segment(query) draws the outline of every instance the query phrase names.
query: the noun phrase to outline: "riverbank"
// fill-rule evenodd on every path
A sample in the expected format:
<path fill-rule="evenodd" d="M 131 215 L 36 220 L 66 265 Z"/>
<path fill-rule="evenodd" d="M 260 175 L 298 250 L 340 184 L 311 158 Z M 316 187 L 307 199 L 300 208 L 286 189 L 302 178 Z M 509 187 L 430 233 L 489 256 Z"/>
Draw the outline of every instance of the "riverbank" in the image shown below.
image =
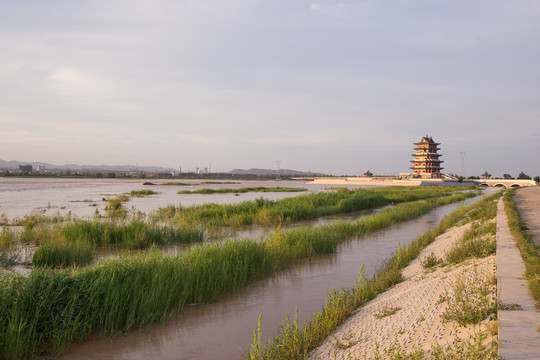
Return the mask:
<path fill-rule="evenodd" d="M 418 258 L 402 271 L 404 281 L 393 288 L 383 293 L 357 311 L 316 349 L 310 353 L 309 359 L 386 359 L 419 358 L 439 359 L 484 358 L 535 359 L 540 351 L 540 315 L 527 288 L 527 281 L 523 277 L 526 272 L 514 238 L 510 232 L 503 199 L 498 201 L 496 223 L 497 254 L 479 259 L 474 258 L 452 266 L 428 267 L 430 260 L 447 258 L 451 248 L 463 238 L 470 224 L 450 229 L 422 251 Z M 540 238 L 539 188 L 528 188 L 517 191 L 514 197 L 516 207 L 527 227 L 527 232 L 536 244 Z M 461 324 L 455 319 L 449 322 L 449 311 L 461 310 L 460 316 L 465 317 L 479 306 L 497 309 L 497 321 L 493 311 L 481 321 L 474 325 Z M 468 296 L 476 291 L 480 294 L 474 305 L 467 308 Z"/>
<path fill-rule="evenodd" d="M 445 349 L 449 344 L 454 346 L 475 340 L 475 336 L 481 335 L 484 343 L 489 344 L 496 340 L 496 323 L 488 318 L 477 325 L 460 326 L 454 321 L 445 321 L 443 315 L 449 311 L 459 299 L 461 288 L 477 288 L 483 284 L 489 293 L 488 299 L 491 303 L 496 301 L 495 285 L 493 279 L 496 274 L 496 261 L 494 255 L 479 259 L 471 259 L 459 264 L 430 269 L 426 269 L 421 265 L 431 257 L 442 259 L 449 250 L 460 240 L 471 224 L 452 228 L 439 237 L 421 252 L 418 258 L 403 270 L 404 281 L 380 295 L 360 309 L 320 346 L 310 354 L 309 359 L 376 359 L 378 355 L 388 359 L 394 354 L 419 354 L 423 351 L 426 355 L 435 352 L 438 346 Z"/>

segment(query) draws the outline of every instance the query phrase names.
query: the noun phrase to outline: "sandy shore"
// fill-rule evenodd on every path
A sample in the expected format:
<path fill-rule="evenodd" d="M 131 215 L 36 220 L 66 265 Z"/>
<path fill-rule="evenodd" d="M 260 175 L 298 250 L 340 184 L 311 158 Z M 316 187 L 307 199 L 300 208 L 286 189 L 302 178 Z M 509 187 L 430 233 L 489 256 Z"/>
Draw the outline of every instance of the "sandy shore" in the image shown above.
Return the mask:
<path fill-rule="evenodd" d="M 438 258 L 444 258 L 445 252 L 461 237 L 470 224 L 452 228 L 440 236 L 421 253 L 403 272 L 405 281 L 380 295 L 356 312 L 318 348 L 310 354 L 309 359 L 373 359 L 378 354 L 384 357 L 384 350 L 399 347 L 404 353 L 410 353 L 417 349 L 422 349 L 430 353 L 432 345 L 437 344 L 445 347 L 454 343 L 457 338 L 468 339 L 489 327 L 494 322 L 487 320 L 474 327 L 460 327 L 454 322 L 444 322 L 441 316 L 455 296 L 455 281 L 465 281 L 467 287 L 471 287 L 481 279 L 493 283 L 492 279 L 496 278 L 496 260 L 495 255 L 486 258 L 469 260 L 457 265 L 438 267 L 431 271 L 425 270 L 421 264 L 421 260 L 433 252 Z M 491 301 L 496 301 L 496 286 L 494 283 L 491 287 Z M 487 341 L 494 339 L 489 337 Z"/>

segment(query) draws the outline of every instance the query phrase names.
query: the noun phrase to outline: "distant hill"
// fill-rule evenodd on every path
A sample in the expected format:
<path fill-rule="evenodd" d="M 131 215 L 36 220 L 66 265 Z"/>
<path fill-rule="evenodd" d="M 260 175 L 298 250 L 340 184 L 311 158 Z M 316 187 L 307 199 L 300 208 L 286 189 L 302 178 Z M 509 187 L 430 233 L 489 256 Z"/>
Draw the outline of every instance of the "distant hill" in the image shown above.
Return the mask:
<path fill-rule="evenodd" d="M 14 170 L 19 168 L 19 165 L 32 165 L 33 169 L 35 169 L 39 166 L 44 166 L 49 171 L 81 171 L 104 172 L 127 172 L 134 169 L 141 171 L 152 173 L 169 172 L 174 171 L 174 169 L 154 166 L 145 166 L 139 167 L 135 165 L 85 165 L 71 164 L 59 165 L 41 162 L 32 162 L 8 161 L 0 160 L 0 169 L 7 170 Z"/>
<path fill-rule="evenodd" d="M 252 168 L 248 169 L 234 169 L 228 173 L 234 174 L 243 175 L 277 175 L 277 169 L 263 169 Z M 284 176 L 325 176 L 325 174 L 319 173 L 309 172 L 305 172 L 297 170 L 285 169 L 279 169 L 279 175 Z"/>
<path fill-rule="evenodd" d="M 0 170 L 18 170 L 20 165 L 32 165 L 34 170 L 39 166 L 44 166 L 50 172 L 63 172 L 67 171 L 76 172 L 89 171 L 94 173 L 101 172 L 127 172 L 135 170 L 148 173 L 164 173 L 177 172 L 176 169 L 153 166 L 119 165 L 86 165 L 70 164 L 58 165 L 40 162 L 5 161 L 0 159 Z M 249 169 L 234 169 L 227 174 L 244 175 L 276 176 L 276 169 L 263 169 L 251 168 Z M 326 176 L 326 174 L 286 169 L 279 169 L 279 176 Z"/>

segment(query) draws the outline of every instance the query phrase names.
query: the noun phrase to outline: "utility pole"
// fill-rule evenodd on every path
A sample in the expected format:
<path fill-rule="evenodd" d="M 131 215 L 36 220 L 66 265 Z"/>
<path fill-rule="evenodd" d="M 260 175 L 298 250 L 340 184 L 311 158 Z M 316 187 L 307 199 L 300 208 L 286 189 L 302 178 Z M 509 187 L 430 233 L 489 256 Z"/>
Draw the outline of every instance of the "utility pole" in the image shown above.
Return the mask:
<path fill-rule="evenodd" d="M 465 158 L 466 152 L 460 152 L 461 162 L 461 175 L 464 179 L 465 177 Z"/>

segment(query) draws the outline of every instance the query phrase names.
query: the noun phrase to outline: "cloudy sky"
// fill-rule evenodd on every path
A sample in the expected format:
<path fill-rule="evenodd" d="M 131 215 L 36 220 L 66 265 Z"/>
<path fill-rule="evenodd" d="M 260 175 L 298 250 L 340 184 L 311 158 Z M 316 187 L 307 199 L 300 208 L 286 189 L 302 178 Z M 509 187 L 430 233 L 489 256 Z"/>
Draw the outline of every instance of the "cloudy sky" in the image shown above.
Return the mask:
<path fill-rule="evenodd" d="M 465 152 L 465 175 L 478 175 L 486 170 L 495 175 L 526 173 L 532 176 L 540 175 L 540 1 L 535 0 L 367 0 L 363 1 L 245 0 L 48 0 L 0 0 L 0 159 L 56 163 L 157 165 L 188 170 L 211 166 L 213 171 L 228 171 L 234 168 L 276 168 L 278 159 L 282 168 L 338 174 L 361 174 L 368 169 L 376 174 L 395 174 L 409 170 L 413 144 L 427 134 L 440 143 L 444 172 L 461 174 L 461 152 Z"/>

